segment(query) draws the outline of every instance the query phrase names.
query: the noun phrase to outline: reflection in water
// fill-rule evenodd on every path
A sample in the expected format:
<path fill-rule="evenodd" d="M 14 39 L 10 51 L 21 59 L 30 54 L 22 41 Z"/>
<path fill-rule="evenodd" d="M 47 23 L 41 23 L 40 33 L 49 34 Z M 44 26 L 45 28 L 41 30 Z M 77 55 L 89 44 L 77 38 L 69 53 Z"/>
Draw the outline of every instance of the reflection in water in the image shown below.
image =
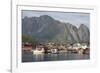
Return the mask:
<path fill-rule="evenodd" d="M 35 61 L 43 61 L 44 59 L 44 54 L 35 54 L 37 55 L 33 55 L 34 62 Z"/>
<path fill-rule="evenodd" d="M 70 53 L 66 53 L 52 54 L 39 54 L 35 55 L 31 53 L 27 53 L 29 54 L 22 54 L 22 62 L 34 62 L 47 61 L 53 61 L 66 60 L 80 60 L 89 59 L 89 54 L 80 54 Z"/>

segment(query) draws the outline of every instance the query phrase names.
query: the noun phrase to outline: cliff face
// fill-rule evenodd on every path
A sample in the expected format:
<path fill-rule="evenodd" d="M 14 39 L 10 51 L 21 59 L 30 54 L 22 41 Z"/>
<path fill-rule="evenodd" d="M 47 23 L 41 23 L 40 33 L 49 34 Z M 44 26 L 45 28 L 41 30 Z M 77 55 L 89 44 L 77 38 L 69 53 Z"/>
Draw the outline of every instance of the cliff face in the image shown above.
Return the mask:
<path fill-rule="evenodd" d="M 81 42 L 84 41 L 85 42 L 89 42 L 90 40 L 90 33 L 88 27 L 87 27 L 83 24 L 81 24 L 78 30 L 78 32 L 79 38 Z"/>
<path fill-rule="evenodd" d="M 51 17 L 47 15 L 43 15 L 39 17 L 26 17 L 22 19 L 22 34 L 24 35 L 28 35 L 33 36 L 39 40 L 37 41 L 44 42 L 62 42 L 66 43 L 67 42 L 71 43 L 80 42 L 89 42 L 90 36 L 88 27 L 83 24 L 82 23 L 78 29 L 76 26 L 75 26 L 69 23 L 64 23 L 54 19 Z"/>

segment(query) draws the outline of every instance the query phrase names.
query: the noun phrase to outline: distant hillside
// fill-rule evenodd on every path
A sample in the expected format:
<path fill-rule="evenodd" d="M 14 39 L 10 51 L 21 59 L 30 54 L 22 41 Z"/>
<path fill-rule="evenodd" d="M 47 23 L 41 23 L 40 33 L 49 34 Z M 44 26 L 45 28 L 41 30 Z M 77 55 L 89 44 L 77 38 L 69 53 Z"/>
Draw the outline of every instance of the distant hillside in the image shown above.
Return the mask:
<path fill-rule="evenodd" d="M 24 17 L 22 20 L 22 34 L 25 35 L 29 35 L 35 37 L 37 39 L 38 39 L 39 42 L 60 42 L 65 43 L 69 42 L 67 43 L 83 42 L 89 42 L 90 40 L 89 41 L 90 37 L 90 33 L 88 27 L 83 24 L 82 23 L 78 29 L 76 26 L 75 26 L 69 23 L 59 22 L 61 21 L 56 20 L 53 18 L 47 15 L 43 15 L 39 17 Z"/>

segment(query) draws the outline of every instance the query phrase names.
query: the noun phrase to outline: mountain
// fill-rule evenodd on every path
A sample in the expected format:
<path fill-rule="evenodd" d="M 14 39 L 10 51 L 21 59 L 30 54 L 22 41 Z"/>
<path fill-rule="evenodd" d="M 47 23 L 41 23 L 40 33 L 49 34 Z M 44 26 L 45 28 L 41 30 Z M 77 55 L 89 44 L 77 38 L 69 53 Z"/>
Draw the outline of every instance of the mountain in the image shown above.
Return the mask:
<path fill-rule="evenodd" d="M 81 24 L 78 30 L 78 34 L 80 39 L 80 42 L 84 41 L 85 42 L 89 42 L 90 40 L 90 33 L 88 27 L 83 24 Z"/>
<path fill-rule="evenodd" d="M 89 42 L 89 31 L 88 27 L 83 24 L 82 23 L 78 29 L 76 26 L 75 26 L 69 23 L 59 22 L 61 21 L 56 20 L 53 18 L 47 15 L 43 15 L 39 17 L 24 17 L 22 20 L 22 33 L 23 35 L 27 35 L 35 37 L 37 39 L 38 39 L 39 42 L 60 42 L 65 43 L 69 42 L 67 43 L 83 42 Z"/>

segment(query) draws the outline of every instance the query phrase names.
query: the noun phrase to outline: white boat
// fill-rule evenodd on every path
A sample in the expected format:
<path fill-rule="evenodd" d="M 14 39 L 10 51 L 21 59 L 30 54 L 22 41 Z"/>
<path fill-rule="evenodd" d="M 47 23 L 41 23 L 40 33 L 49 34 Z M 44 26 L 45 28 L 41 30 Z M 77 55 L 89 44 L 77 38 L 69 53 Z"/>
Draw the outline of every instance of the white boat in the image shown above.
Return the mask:
<path fill-rule="evenodd" d="M 44 52 L 44 48 L 39 49 L 35 48 L 37 49 L 33 50 L 33 54 L 43 54 Z"/>
<path fill-rule="evenodd" d="M 51 49 L 51 53 L 58 53 L 57 49 Z"/>

